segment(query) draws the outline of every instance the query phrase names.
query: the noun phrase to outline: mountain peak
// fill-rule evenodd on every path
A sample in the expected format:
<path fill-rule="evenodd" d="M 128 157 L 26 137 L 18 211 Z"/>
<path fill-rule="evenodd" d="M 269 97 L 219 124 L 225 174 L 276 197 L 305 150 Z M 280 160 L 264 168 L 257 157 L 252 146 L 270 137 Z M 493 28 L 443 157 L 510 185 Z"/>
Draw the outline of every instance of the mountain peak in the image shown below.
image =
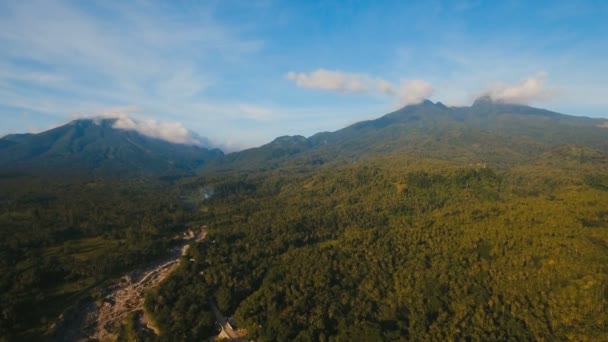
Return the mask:
<path fill-rule="evenodd" d="M 428 99 L 424 99 L 424 100 L 420 102 L 407 104 L 397 110 L 399 111 L 408 108 L 421 107 L 425 107 L 434 106 L 440 104 L 440 102 L 437 103 L 437 104 Z"/>
<path fill-rule="evenodd" d="M 104 129 L 113 129 L 127 131 L 132 131 L 150 138 L 157 139 L 173 144 L 178 144 L 201 147 L 210 149 L 215 148 L 214 144 L 208 139 L 188 129 L 178 122 L 163 122 L 148 118 L 140 118 L 127 115 L 115 115 L 111 116 L 102 116 L 86 117 L 73 120 L 67 125 L 83 128 L 98 126 Z"/>
<path fill-rule="evenodd" d="M 66 124 L 47 131 L 35 134 L 7 136 L 0 141 L 0 171 L 26 170 L 31 173 L 48 172 L 52 174 L 105 175 L 142 175 L 189 174 L 208 161 L 219 157 L 224 153 L 215 149 L 208 149 L 196 144 L 181 143 L 181 141 L 171 142 L 169 138 L 185 134 L 174 126 L 142 125 L 124 123 L 120 127 L 118 118 L 84 118 L 74 120 Z"/>

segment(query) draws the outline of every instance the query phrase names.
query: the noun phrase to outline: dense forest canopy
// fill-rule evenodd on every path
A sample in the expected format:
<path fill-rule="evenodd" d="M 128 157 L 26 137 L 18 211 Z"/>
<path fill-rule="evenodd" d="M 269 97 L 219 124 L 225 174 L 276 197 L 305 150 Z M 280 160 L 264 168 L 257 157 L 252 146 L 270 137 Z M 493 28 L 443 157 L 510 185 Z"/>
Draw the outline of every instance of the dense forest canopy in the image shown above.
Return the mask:
<path fill-rule="evenodd" d="M 211 295 L 223 312 L 234 313 L 236 322 L 247 329 L 249 339 L 260 340 L 489 340 L 603 340 L 607 321 L 608 210 L 607 174 L 608 164 L 603 153 L 574 146 L 549 153 L 533 163 L 497 173 L 490 165 L 463 165 L 396 155 L 339 166 L 329 165 L 315 172 L 275 171 L 262 174 L 242 174 L 218 181 L 216 194 L 207 205 L 209 209 L 204 218 L 212 227 L 210 238 L 190 253 L 195 262 L 187 263 L 147 298 L 147 306 L 162 327 L 164 336 L 193 340 L 211 337 L 216 331 L 201 329 L 210 310 L 203 299 Z M 598 157 L 569 162 L 565 152 Z M 187 305 L 194 299 L 197 305 Z"/>

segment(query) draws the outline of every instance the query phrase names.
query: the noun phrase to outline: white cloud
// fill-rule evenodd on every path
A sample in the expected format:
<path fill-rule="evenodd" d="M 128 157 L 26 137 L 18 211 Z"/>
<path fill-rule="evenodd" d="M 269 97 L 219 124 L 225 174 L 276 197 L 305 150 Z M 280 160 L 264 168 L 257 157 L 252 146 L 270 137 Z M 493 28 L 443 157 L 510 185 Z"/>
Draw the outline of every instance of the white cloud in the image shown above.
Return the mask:
<path fill-rule="evenodd" d="M 365 74 L 351 73 L 347 73 L 339 71 L 334 71 L 323 69 L 319 69 L 309 73 L 297 73 L 292 71 L 286 74 L 287 79 L 294 81 L 299 86 L 309 88 L 314 88 L 324 90 L 343 92 L 356 92 L 361 93 L 371 91 L 374 86 L 375 81 Z"/>
<path fill-rule="evenodd" d="M 76 113 L 71 116 L 75 119 L 80 118 L 89 118 L 95 120 L 98 124 L 103 119 L 116 119 L 112 127 L 118 129 L 135 131 L 143 135 L 154 138 L 177 144 L 193 145 L 205 147 L 211 147 L 210 141 L 187 129 L 182 123 L 176 122 L 163 122 L 153 119 L 133 116 L 133 114 L 142 111 L 136 106 L 127 106 L 125 107 L 119 107 L 105 108 L 92 115 L 84 115 Z"/>
<path fill-rule="evenodd" d="M 555 94 L 554 90 L 547 88 L 547 73 L 539 73 L 521 80 L 518 84 L 510 85 L 503 83 L 497 83 L 487 88 L 485 91 L 481 92 L 481 95 L 489 95 L 493 100 L 503 102 L 510 103 L 527 104 L 532 102 L 546 100 L 552 98 Z"/>
<path fill-rule="evenodd" d="M 147 136 L 167 141 L 173 143 L 180 144 L 204 146 L 208 146 L 208 142 L 184 127 L 181 123 L 175 122 L 160 122 L 153 119 L 138 119 L 127 116 L 118 116 L 113 125 L 114 128 L 128 130 L 133 130 Z"/>
<path fill-rule="evenodd" d="M 347 93 L 377 93 L 397 97 L 399 105 L 415 104 L 420 102 L 431 95 L 433 91 L 432 83 L 422 80 L 412 80 L 402 79 L 400 84 L 396 85 L 382 78 L 375 78 L 363 73 L 350 73 L 339 71 L 334 71 L 323 69 L 318 69 L 310 73 L 300 73 L 291 71 L 286 74 L 287 79 L 295 82 L 297 86 L 309 88 Z"/>
<path fill-rule="evenodd" d="M 183 103 L 193 106 L 205 100 L 202 95 L 210 88 L 223 80 L 217 76 L 222 67 L 238 65 L 244 57 L 256 53 L 262 45 L 262 41 L 240 38 L 240 27 L 222 25 L 213 18 L 213 6 L 202 4 L 187 12 L 176 10 L 169 13 L 165 6 L 143 2 L 126 3 L 116 2 L 98 2 L 93 7 L 98 8 L 108 15 L 101 16 L 87 5 L 62 1 L 33 1 L 0 3 L 0 43 L 3 47 L 0 51 L 0 104 L 59 116 L 74 111 L 91 112 L 91 109 L 123 103 L 136 103 L 166 114 L 181 117 L 196 114 L 165 111 Z"/>

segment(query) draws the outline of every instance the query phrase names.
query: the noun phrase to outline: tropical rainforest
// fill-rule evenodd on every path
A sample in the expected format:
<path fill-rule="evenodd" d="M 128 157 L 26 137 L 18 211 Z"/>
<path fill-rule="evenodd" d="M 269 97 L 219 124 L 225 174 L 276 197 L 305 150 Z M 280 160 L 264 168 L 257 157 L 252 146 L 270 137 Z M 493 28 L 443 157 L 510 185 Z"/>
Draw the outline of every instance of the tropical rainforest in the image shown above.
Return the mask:
<path fill-rule="evenodd" d="M 249 338 L 260 341 L 445 340 L 578 340 L 600 341 L 606 337 L 607 308 L 608 222 L 608 159 L 585 161 L 585 155 L 594 151 L 571 148 L 556 151 L 546 160 L 509 170 L 494 170 L 486 165 L 460 165 L 439 161 L 395 156 L 324 168 L 312 173 L 280 170 L 261 175 L 244 174 L 218 182 L 216 196 L 206 204 L 209 209 L 204 218 L 211 225 L 211 238 L 190 252 L 194 262 L 184 263 L 170 279 L 148 295 L 147 304 L 167 335 L 185 340 L 208 338 L 216 332 L 201 330 L 200 319 L 209 316 L 206 298 L 211 295 L 223 312 L 234 313 L 235 321 L 247 330 Z M 558 160 L 562 166 L 547 166 Z"/>

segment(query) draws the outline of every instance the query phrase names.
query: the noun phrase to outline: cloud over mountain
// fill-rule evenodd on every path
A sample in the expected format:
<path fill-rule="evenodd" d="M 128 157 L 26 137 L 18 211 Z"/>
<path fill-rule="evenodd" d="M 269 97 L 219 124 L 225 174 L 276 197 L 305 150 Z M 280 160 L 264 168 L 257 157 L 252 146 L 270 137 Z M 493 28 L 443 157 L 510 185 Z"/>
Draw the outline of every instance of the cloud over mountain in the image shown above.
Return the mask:
<path fill-rule="evenodd" d="M 398 90 L 399 104 L 403 106 L 410 104 L 418 103 L 431 95 L 433 91 L 432 83 L 422 80 L 402 80 L 400 86 Z"/>
<path fill-rule="evenodd" d="M 141 111 L 137 106 L 127 106 L 121 107 L 108 108 L 90 116 L 76 115 L 79 117 L 86 118 L 90 118 L 94 120 L 111 119 L 115 119 L 112 127 L 116 129 L 129 130 L 135 131 L 143 135 L 150 137 L 167 141 L 172 143 L 205 147 L 212 147 L 211 141 L 187 129 L 182 123 L 176 122 L 163 122 L 148 118 L 136 117 L 132 114 Z"/>
<path fill-rule="evenodd" d="M 147 136 L 164 140 L 169 142 L 188 145 L 209 146 L 209 142 L 184 127 L 181 123 L 175 122 L 160 122 L 153 119 L 142 119 L 132 118 L 128 116 L 117 117 L 113 126 L 114 128 L 128 130 L 133 130 Z"/>
<path fill-rule="evenodd" d="M 308 73 L 290 71 L 286 74 L 286 78 L 301 87 L 346 93 L 377 93 L 391 96 L 397 98 L 399 105 L 415 104 L 420 102 L 431 95 L 433 91 L 432 83 L 422 80 L 414 80 L 402 79 L 398 85 L 384 79 L 372 77 L 364 73 L 352 73 L 322 69 L 318 69 L 312 72 Z"/>
<path fill-rule="evenodd" d="M 509 85 L 504 83 L 497 83 L 489 87 L 480 94 L 483 95 L 489 95 L 493 100 L 507 103 L 528 104 L 535 101 L 551 99 L 555 95 L 555 91 L 547 87 L 547 73 L 539 73 L 523 79 L 518 83 L 513 85 Z"/>

